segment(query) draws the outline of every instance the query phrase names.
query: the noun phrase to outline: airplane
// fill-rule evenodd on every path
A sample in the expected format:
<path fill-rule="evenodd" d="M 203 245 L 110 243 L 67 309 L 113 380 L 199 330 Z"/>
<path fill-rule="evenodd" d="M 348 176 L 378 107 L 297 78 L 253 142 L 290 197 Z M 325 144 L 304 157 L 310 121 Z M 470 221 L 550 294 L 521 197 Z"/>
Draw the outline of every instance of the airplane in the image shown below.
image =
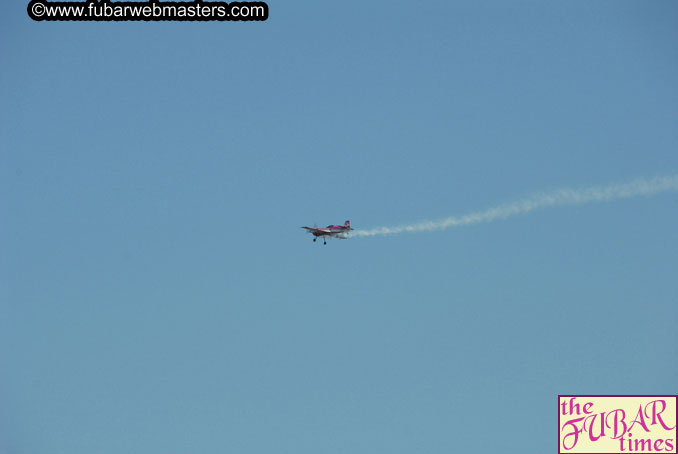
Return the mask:
<path fill-rule="evenodd" d="M 348 231 L 353 230 L 348 219 L 343 226 L 339 225 L 330 225 L 325 228 L 309 227 L 305 226 L 301 227 L 314 235 L 313 242 L 317 242 L 316 241 L 318 237 L 323 237 L 324 244 L 326 244 L 326 237 L 333 238 L 337 238 L 344 239 L 348 238 Z"/>

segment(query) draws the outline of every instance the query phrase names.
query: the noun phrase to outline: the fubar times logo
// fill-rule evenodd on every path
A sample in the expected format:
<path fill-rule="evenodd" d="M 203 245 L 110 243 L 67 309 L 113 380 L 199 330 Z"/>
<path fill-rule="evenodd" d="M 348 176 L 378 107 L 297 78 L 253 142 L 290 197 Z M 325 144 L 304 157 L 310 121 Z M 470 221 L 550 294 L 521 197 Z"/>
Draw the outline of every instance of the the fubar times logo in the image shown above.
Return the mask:
<path fill-rule="evenodd" d="M 609 395 L 605 396 L 593 395 L 558 395 L 558 408 L 559 454 L 573 453 L 582 454 L 677 453 L 678 430 L 676 424 L 678 417 L 678 395 L 659 395 L 653 396 L 643 395 L 627 396 Z"/>

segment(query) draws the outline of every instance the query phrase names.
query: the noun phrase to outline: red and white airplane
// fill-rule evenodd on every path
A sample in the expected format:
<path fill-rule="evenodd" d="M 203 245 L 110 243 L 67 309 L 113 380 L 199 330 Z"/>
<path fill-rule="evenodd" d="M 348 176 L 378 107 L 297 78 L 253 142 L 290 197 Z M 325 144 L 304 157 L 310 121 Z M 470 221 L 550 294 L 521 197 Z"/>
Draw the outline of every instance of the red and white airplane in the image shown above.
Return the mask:
<path fill-rule="evenodd" d="M 348 238 L 348 232 L 353 230 L 350 225 L 350 221 L 348 219 L 343 226 L 339 225 L 330 225 L 325 228 L 308 227 L 306 226 L 301 227 L 314 235 L 313 241 L 317 241 L 317 237 L 323 237 L 324 244 L 326 244 L 326 237 L 344 239 Z"/>

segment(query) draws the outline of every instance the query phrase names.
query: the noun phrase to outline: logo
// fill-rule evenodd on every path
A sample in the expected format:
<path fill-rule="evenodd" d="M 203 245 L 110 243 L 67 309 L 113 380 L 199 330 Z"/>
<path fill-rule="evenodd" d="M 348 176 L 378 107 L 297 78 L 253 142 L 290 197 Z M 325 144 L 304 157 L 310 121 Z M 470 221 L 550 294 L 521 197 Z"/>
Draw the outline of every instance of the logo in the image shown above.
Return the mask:
<path fill-rule="evenodd" d="M 676 453 L 678 434 L 676 423 L 678 416 L 678 395 L 640 396 L 558 395 L 559 454 L 572 453 L 583 454 Z"/>

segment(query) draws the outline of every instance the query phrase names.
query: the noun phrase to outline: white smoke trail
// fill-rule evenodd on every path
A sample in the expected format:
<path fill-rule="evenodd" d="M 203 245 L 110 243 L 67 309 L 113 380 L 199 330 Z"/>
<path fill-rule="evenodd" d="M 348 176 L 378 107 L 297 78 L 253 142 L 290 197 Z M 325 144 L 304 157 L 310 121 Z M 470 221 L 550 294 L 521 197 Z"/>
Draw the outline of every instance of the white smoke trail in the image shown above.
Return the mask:
<path fill-rule="evenodd" d="M 409 232 L 424 232 L 447 229 L 453 227 L 465 226 L 505 219 L 516 215 L 528 213 L 538 209 L 564 205 L 578 205 L 597 202 L 603 202 L 641 196 L 648 196 L 667 191 L 678 191 L 678 175 L 649 178 L 641 178 L 625 183 L 576 189 L 565 188 L 546 193 L 539 193 L 518 201 L 501 205 L 482 211 L 474 212 L 466 215 L 451 217 L 436 221 L 422 221 L 414 224 L 389 227 L 382 227 L 364 230 L 356 230 L 351 234 L 355 237 L 366 237 L 380 235 L 391 235 Z"/>

